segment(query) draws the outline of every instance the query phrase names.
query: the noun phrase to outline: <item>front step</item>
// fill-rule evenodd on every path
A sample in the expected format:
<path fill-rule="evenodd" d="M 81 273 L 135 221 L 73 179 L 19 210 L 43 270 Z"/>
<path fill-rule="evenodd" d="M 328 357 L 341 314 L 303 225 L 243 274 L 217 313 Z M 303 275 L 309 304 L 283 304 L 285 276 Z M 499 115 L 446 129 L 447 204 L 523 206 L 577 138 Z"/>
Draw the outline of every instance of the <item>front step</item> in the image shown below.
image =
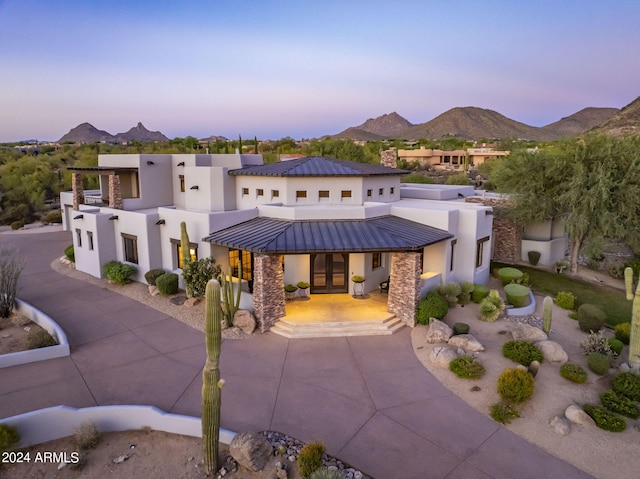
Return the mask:
<path fill-rule="evenodd" d="M 394 316 L 378 321 L 346 321 L 303 323 L 287 321 L 286 316 L 271 327 L 270 331 L 281 336 L 288 338 L 310 338 L 333 337 L 359 336 L 380 335 L 391 335 L 402 329 L 405 325 L 402 321 Z"/>

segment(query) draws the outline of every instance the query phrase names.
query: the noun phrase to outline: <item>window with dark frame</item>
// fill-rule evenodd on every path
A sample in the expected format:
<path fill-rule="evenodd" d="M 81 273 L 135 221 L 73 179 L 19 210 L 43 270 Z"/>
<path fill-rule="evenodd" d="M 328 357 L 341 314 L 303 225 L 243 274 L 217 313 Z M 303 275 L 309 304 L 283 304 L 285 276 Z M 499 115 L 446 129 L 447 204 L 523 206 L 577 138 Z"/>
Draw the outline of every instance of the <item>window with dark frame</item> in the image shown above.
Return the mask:
<path fill-rule="evenodd" d="M 256 195 L 259 197 L 264 195 L 264 190 L 260 188 L 256 190 Z"/>
<path fill-rule="evenodd" d="M 376 269 L 381 267 L 382 265 L 382 253 L 380 252 L 373 252 L 372 255 L 372 269 Z"/>
<path fill-rule="evenodd" d="M 379 195 L 382 196 L 384 195 L 384 188 L 379 188 Z"/>
<path fill-rule="evenodd" d="M 182 256 L 182 248 L 181 241 L 176 239 L 170 239 L 173 246 L 174 256 L 174 262 L 177 266 L 177 268 L 182 269 L 183 265 Z M 191 261 L 198 261 L 198 253 L 197 255 L 198 245 L 195 243 L 189 242 L 189 252 Z"/>
<path fill-rule="evenodd" d="M 367 197 L 372 197 L 372 189 L 368 189 L 367 192 Z"/>
<path fill-rule="evenodd" d="M 394 187 L 390 187 L 390 194 L 394 194 L 395 190 L 395 189 Z"/>
<path fill-rule="evenodd" d="M 271 190 L 271 194 L 272 198 L 274 198 L 279 197 L 279 190 Z"/>
<path fill-rule="evenodd" d="M 306 198 L 307 196 L 307 191 L 305 190 L 297 190 L 296 193 L 296 198 L 300 199 L 302 198 Z"/>
<path fill-rule="evenodd" d="M 87 231 L 88 247 L 89 250 L 94 250 L 94 244 L 93 237 L 93 233 L 89 231 Z"/>
<path fill-rule="evenodd" d="M 455 247 L 457 243 L 457 239 L 455 239 L 451 241 L 450 254 L 450 271 L 453 271 L 454 267 L 454 259 Z"/>
<path fill-rule="evenodd" d="M 341 193 L 341 198 L 351 198 L 352 196 L 352 191 L 350 190 L 342 190 Z"/>
<path fill-rule="evenodd" d="M 78 247 L 82 247 L 82 239 L 81 230 L 77 228 L 75 229 L 76 233 L 77 245 Z"/>
<path fill-rule="evenodd" d="M 122 233 L 123 242 L 124 250 L 124 257 L 125 261 L 136 264 L 138 264 L 137 236 Z"/>
<path fill-rule="evenodd" d="M 328 198 L 330 197 L 330 193 L 329 190 L 320 190 L 319 193 L 319 198 Z"/>
<path fill-rule="evenodd" d="M 180 189 L 181 192 L 185 192 L 185 176 L 183 175 L 179 175 Z"/>
<path fill-rule="evenodd" d="M 475 267 L 477 268 L 481 266 L 482 266 L 483 262 L 484 250 L 484 246 L 487 241 L 489 241 L 490 236 L 487 236 L 478 240 L 477 241 L 476 254 L 476 258 Z"/>
<path fill-rule="evenodd" d="M 243 188 L 242 189 L 242 195 L 245 196 L 249 194 L 249 188 L 245 188 L 247 187 Z"/>

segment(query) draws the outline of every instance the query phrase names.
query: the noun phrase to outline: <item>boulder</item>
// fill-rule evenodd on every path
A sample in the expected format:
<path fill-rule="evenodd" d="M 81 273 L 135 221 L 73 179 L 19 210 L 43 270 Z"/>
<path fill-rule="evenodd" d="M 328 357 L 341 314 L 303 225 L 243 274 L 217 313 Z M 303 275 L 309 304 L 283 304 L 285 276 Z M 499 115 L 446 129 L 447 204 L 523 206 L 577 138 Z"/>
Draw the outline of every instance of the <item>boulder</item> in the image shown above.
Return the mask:
<path fill-rule="evenodd" d="M 571 423 L 579 425 L 584 425 L 595 426 L 595 422 L 584 410 L 579 407 L 574 405 L 570 405 L 565 411 L 565 416 Z"/>
<path fill-rule="evenodd" d="M 531 342 L 535 342 L 547 340 L 548 338 L 547 334 L 539 328 L 527 324 L 517 323 L 512 332 L 513 340 L 522 340 Z"/>
<path fill-rule="evenodd" d="M 151 296 L 155 296 L 159 295 L 159 291 L 156 285 L 149 285 L 148 288 L 149 293 Z"/>
<path fill-rule="evenodd" d="M 448 344 L 457 347 L 464 349 L 465 352 L 475 352 L 484 351 L 485 349 L 481 343 L 471 334 L 461 334 L 453 336 L 448 340 Z"/>
<path fill-rule="evenodd" d="M 545 361 L 552 362 L 564 363 L 568 361 L 568 355 L 559 343 L 549 340 L 546 340 L 535 343 L 542 353 Z"/>
<path fill-rule="evenodd" d="M 451 361 L 459 356 L 457 349 L 451 346 L 444 345 L 442 346 L 437 346 L 432 349 L 430 353 L 430 359 L 432 363 L 439 367 L 444 368 L 448 368 Z"/>
<path fill-rule="evenodd" d="M 556 416 L 551 420 L 550 424 L 556 434 L 558 434 L 562 436 L 566 436 L 570 433 L 571 429 L 571 422 L 564 417 Z"/>
<path fill-rule="evenodd" d="M 230 327 L 232 328 L 226 328 L 221 331 L 221 335 L 222 339 L 228 339 L 232 340 L 237 339 L 242 339 L 246 336 L 245 335 L 240 328 L 234 327 Z"/>
<path fill-rule="evenodd" d="M 451 337 L 453 333 L 452 329 L 448 325 L 441 321 L 431 317 L 428 329 L 426 335 L 427 342 L 432 343 L 446 343 Z"/>
<path fill-rule="evenodd" d="M 199 298 L 191 297 L 192 298 L 188 298 L 183 304 L 183 306 L 191 308 L 198 304 L 200 301 L 200 299 Z"/>
<path fill-rule="evenodd" d="M 256 327 L 256 320 L 254 316 L 251 311 L 245 310 L 238 310 L 235 314 L 233 320 L 233 326 L 238 328 L 242 330 L 246 334 L 251 334 L 255 331 Z"/>
<path fill-rule="evenodd" d="M 262 435 L 258 433 L 238 433 L 232 440 L 229 446 L 229 454 L 236 460 L 238 464 L 252 471 L 256 472 L 262 470 L 269 460 L 273 452 L 272 447 L 266 438 Z"/>

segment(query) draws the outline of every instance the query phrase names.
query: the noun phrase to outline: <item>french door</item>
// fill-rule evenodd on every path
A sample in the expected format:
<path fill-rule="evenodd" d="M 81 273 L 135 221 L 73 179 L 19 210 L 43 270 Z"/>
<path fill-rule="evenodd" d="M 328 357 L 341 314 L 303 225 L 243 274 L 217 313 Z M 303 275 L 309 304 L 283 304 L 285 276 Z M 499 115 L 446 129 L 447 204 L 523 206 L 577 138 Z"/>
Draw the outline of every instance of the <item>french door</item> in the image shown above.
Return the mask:
<path fill-rule="evenodd" d="M 320 253 L 310 255 L 311 277 L 311 293 L 347 293 L 349 284 L 348 281 L 348 253 Z"/>

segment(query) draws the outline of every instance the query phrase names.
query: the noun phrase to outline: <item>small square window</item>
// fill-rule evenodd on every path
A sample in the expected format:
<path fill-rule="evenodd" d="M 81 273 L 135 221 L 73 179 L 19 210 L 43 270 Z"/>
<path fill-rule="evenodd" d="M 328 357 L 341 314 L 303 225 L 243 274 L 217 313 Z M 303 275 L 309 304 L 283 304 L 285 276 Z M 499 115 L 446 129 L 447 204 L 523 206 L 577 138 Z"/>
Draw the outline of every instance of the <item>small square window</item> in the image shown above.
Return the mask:
<path fill-rule="evenodd" d="M 262 189 L 258 189 L 256 190 L 256 194 L 259 198 L 259 196 L 263 196 L 264 194 L 264 190 Z"/>
<path fill-rule="evenodd" d="M 306 198 L 307 196 L 307 191 L 305 190 L 297 190 L 296 193 L 296 198 Z"/>
<path fill-rule="evenodd" d="M 271 190 L 271 194 L 272 198 L 274 198 L 279 197 L 279 190 Z"/>
<path fill-rule="evenodd" d="M 379 188 L 379 195 L 382 196 L 384 195 L 384 188 Z"/>
<path fill-rule="evenodd" d="M 368 189 L 367 192 L 367 197 L 372 197 L 372 189 Z"/>
<path fill-rule="evenodd" d="M 319 198 L 328 198 L 330 197 L 330 193 L 329 190 L 320 190 L 319 193 Z"/>
<path fill-rule="evenodd" d="M 249 194 L 249 188 L 242 188 L 242 195 L 245 196 Z"/>
<path fill-rule="evenodd" d="M 344 198 L 351 198 L 352 196 L 352 191 L 350 190 L 342 190 L 341 193 L 341 197 Z"/>

